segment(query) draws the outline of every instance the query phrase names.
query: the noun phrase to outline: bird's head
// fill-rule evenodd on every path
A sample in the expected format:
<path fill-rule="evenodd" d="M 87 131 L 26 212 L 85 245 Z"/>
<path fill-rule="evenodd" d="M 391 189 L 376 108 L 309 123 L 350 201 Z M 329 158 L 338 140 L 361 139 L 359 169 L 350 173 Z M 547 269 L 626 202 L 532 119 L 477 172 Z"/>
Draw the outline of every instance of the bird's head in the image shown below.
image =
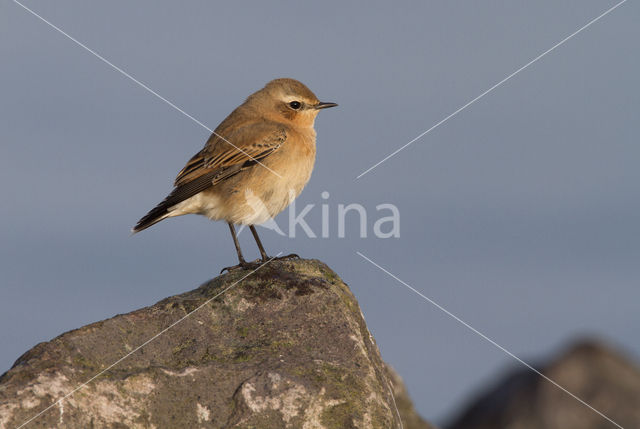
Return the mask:
<path fill-rule="evenodd" d="M 320 102 L 313 92 L 300 82 L 296 80 L 288 78 L 281 78 L 270 81 L 265 87 L 253 94 L 247 99 L 247 103 L 265 117 L 280 122 L 291 123 L 297 126 L 306 127 L 313 127 L 315 118 L 321 109 L 338 106 L 336 103 L 328 102 Z"/>

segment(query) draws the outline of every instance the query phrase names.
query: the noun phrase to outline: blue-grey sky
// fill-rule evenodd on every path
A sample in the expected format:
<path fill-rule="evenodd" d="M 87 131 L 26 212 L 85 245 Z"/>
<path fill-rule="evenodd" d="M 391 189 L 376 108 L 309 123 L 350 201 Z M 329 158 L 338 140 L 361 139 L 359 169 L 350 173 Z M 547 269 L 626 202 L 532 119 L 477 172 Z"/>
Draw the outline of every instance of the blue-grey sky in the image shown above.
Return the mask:
<path fill-rule="evenodd" d="M 640 5 L 631 0 L 359 180 L 357 175 L 615 4 L 611 1 L 363 2 L 266 3 L 29 1 L 25 4 L 212 128 L 249 94 L 275 77 L 293 77 L 306 83 L 322 100 L 339 102 L 340 107 L 322 112 L 316 123 L 318 151 L 316 169 L 297 205 L 325 203 L 320 194 L 330 192 L 331 239 L 287 238 L 263 229 L 262 238 L 270 253 L 293 252 L 325 261 L 345 279 L 356 295 L 384 357 L 404 377 L 417 409 L 428 419 L 440 423 L 482 385 L 517 363 L 355 254 L 358 250 L 519 356 L 534 362 L 559 350 L 567 341 L 583 335 L 598 335 L 636 356 L 640 355 L 640 262 L 640 148 L 638 144 Z M 131 238 L 130 227 L 169 191 L 175 174 L 206 140 L 209 133 L 10 1 L 0 1 L 0 219 L 0 373 L 31 346 L 76 327 L 151 304 L 167 296 L 195 288 L 236 259 L 226 225 L 194 216 L 167 220 Z M 348 223 L 347 238 L 336 238 L 337 204 L 362 203 L 369 211 L 371 232 L 377 203 L 394 203 L 402 213 L 400 239 L 359 238 L 357 224 Z M 240 238 L 249 257 L 258 256 L 248 233 Z M 317 206 L 307 218 L 313 229 L 320 230 L 320 210 Z"/>

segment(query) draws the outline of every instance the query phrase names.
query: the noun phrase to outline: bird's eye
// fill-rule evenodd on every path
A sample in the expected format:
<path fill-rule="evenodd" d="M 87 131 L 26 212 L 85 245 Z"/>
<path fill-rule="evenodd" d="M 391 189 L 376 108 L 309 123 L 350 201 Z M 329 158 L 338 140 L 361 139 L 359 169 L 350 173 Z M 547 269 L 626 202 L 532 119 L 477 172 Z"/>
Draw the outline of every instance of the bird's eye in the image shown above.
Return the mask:
<path fill-rule="evenodd" d="M 293 101 L 289 103 L 289 105 L 292 109 L 297 110 L 301 108 L 302 104 L 298 101 Z"/>

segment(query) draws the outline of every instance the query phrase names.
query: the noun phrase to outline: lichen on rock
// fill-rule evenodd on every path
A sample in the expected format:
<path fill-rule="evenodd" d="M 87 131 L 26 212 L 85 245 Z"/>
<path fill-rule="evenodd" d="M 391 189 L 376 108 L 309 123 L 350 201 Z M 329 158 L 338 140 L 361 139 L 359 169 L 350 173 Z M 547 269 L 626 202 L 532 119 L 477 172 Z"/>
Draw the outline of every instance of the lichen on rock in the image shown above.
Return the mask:
<path fill-rule="evenodd" d="M 219 277 L 192 291 L 165 299 L 154 305 L 68 332 L 46 343 L 41 343 L 20 357 L 11 370 L 0 377 L 0 429 L 18 426 L 192 311 L 197 310 L 167 331 L 34 420 L 30 427 L 98 428 L 103 427 L 159 428 L 180 427 L 207 428 L 401 428 L 400 415 L 394 396 L 401 381 L 389 372 L 365 323 L 356 300 L 346 284 L 323 263 L 313 260 L 272 261 L 244 279 L 249 272 L 240 270 Z M 402 415 L 406 428 L 429 427 L 413 423 L 420 417 Z M 403 415 L 407 400 L 402 399 Z"/>

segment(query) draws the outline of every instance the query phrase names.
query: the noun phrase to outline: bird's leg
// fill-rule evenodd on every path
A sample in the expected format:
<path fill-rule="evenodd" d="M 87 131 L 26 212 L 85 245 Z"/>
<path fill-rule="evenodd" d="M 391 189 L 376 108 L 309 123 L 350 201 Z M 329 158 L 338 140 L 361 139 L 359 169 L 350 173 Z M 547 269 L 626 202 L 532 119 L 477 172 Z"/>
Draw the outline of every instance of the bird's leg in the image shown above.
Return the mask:
<path fill-rule="evenodd" d="M 299 255 L 295 254 L 290 254 L 285 256 L 270 258 L 267 254 L 263 246 L 255 228 L 253 225 L 250 225 L 250 228 L 256 242 L 260 251 L 263 262 L 267 262 L 269 259 L 278 260 L 284 260 L 288 259 L 299 258 Z"/>
<path fill-rule="evenodd" d="M 263 262 L 267 262 L 269 258 L 263 246 L 255 228 L 254 225 L 249 225 L 250 229 L 258 247 L 261 255 L 262 259 Z"/>
<path fill-rule="evenodd" d="M 247 263 L 244 259 L 236 233 L 234 225 L 232 223 L 228 223 L 234 243 L 237 253 L 239 264 L 235 266 L 230 267 L 226 267 L 221 270 L 221 273 L 225 271 L 230 271 L 239 268 L 252 268 L 255 264 Z"/>
<path fill-rule="evenodd" d="M 244 259 L 237 237 L 234 225 L 232 223 L 228 223 L 231 233 L 233 240 L 237 253 L 238 258 L 240 265 L 247 263 Z"/>

